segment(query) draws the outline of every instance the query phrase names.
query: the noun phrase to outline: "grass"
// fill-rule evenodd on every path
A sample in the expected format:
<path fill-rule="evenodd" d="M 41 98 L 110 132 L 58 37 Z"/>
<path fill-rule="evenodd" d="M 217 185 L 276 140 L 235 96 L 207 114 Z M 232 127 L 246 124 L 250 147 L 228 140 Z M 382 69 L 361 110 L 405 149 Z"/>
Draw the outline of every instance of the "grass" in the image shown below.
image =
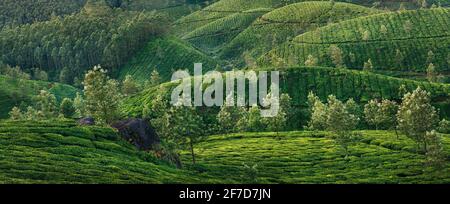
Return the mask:
<path fill-rule="evenodd" d="M 32 98 L 39 93 L 40 90 L 45 89 L 54 94 L 59 102 L 66 98 L 74 98 L 76 93 L 78 90 L 71 86 L 58 83 L 46 82 L 42 81 L 24 80 L 14 79 L 6 76 L 0 75 L 0 119 L 9 117 L 8 112 L 15 106 L 19 106 L 22 102 L 26 105 L 31 105 Z"/>
<path fill-rule="evenodd" d="M 298 35 L 325 25 L 367 15 L 379 13 L 379 10 L 369 8 L 347 3 L 336 3 L 333 5 L 326 1 L 311 1 L 292 4 L 279 8 L 267 13 L 257 20 L 249 27 L 242 32 L 227 45 L 221 53 L 221 57 L 234 59 L 240 57 L 244 51 L 248 51 L 254 58 L 258 57 L 274 48 L 280 44 L 290 40 Z"/>
<path fill-rule="evenodd" d="M 403 135 L 397 140 L 394 132 L 380 131 L 362 131 L 362 136 L 358 142 L 350 148 L 350 156 L 345 158 L 340 149 L 329 137 L 329 132 L 281 132 L 278 139 L 276 133 L 241 133 L 211 136 L 205 141 L 199 144 L 196 149 L 198 165 L 191 165 L 189 152 L 182 151 L 181 157 L 185 164 L 185 169 L 177 169 L 173 166 L 157 159 L 150 153 L 137 151 L 135 147 L 122 140 L 113 129 L 102 127 L 79 127 L 72 121 L 46 121 L 38 122 L 16 121 L 0 121 L 0 183 L 91 183 L 95 184 L 102 183 L 227 183 L 398 183 L 450 183 L 449 163 L 444 170 L 438 171 L 423 165 L 424 156 L 415 152 L 414 143 Z M 258 181 L 248 179 L 249 172 L 244 167 L 243 163 L 249 165 L 258 164 L 257 170 L 254 174 Z M 446 134 L 443 139 L 446 154 L 450 154 L 450 137 Z"/>
<path fill-rule="evenodd" d="M 411 11 L 393 12 L 374 15 L 349 20 L 319 28 L 319 29 L 297 36 L 292 42 L 284 44 L 273 50 L 260 59 L 262 66 L 268 62 L 271 64 L 274 56 L 278 57 L 289 63 L 296 64 L 304 64 L 309 54 L 319 59 L 318 64 L 324 66 L 334 66 L 328 53 L 330 45 L 336 45 L 342 50 L 344 63 L 346 67 L 357 69 L 361 69 L 364 63 L 371 59 L 373 66 L 375 70 L 407 71 L 424 72 L 431 61 L 439 72 L 444 72 L 448 71 L 449 48 L 450 32 L 449 28 L 450 22 L 450 9 L 439 8 L 437 9 L 424 9 Z M 428 60 L 428 51 L 434 52 L 434 59 Z M 386 32 L 381 31 L 382 26 L 386 26 Z"/>

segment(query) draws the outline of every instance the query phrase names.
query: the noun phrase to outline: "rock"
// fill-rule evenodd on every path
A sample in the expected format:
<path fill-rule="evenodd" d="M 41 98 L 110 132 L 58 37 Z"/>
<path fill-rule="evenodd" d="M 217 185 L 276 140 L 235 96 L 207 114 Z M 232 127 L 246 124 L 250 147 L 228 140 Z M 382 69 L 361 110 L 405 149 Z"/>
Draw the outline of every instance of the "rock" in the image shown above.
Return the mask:
<path fill-rule="evenodd" d="M 156 132 L 150 125 L 148 121 L 141 119 L 128 119 L 126 120 L 120 121 L 113 124 L 112 127 L 118 130 L 120 135 L 126 140 L 135 145 L 138 149 L 147 151 L 149 150 L 153 150 L 155 145 L 160 144 L 160 139 Z"/>
<path fill-rule="evenodd" d="M 91 126 L 95 125 L 95 119 L 91 117 L 85 117 L 87 118 L 83 118 L 78 121 L 78 124 L 81 125 L 87 126 Z"/>

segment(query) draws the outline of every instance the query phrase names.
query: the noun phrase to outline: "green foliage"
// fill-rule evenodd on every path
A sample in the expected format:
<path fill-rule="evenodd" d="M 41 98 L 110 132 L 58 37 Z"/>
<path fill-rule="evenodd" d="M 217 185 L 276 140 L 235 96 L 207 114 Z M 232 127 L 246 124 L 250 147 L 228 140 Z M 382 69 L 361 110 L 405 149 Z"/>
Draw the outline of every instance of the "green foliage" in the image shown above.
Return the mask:
<path fill-rule="evenodd" d="M 2 157 L 0 163 L 3 168 L 0 172 L 0 183 L 16 184 L 20 183 L 27 184 L 32 183 L 69 184 L 100 184 L 165 183 L 193 183 L 202 182 L 199 177 L 184 170 L 179 170 L 168 164 L 157 159 L 152 153 L 139 151 L 132 145 L 122 140 L 114 129 L 102 127 L 78 127 L 74 121 L 65 120 L 61 121 L 42 122 L 34 121 L 0 121 L 0 153 Z"/>
<path fill-rule="evenodd" d="M 115 9 L 103 13 L 94 9 L 91 16 L 88 11 L 66 16 L 62 18 L 56 17 L 48 21 L 0 30 L 0 58 L 4 63 L 28 69 L 35 67 L 40 67 L 46 71 L 52 80 L 60 79 L 64 82 L 72 83 L 73 77 L 81 77 L 84 72 L 95 65 L 100 64 L 109 69 L 115 71 L 143 47 L 144 43 L 155 36 L 165 32 L 165 26 L 164 19 L 161 15 L 153 13 L 131 12 Z"/>
<path fill-rule="evenodd" d="M 384 99 L 380 102 L 376 100 L 370 100 L 364 107 L 364 113 L 366 121 L 369 125 L 374 126 L 377 130 L 382 129 L 389 130 L 396 129 L 397 120 L 396 115 L 398 111 L 398 106 L 396 102 Z"/>
<path fill-rule="evenodd" d="M 192 159 L 192 163 L 195 164 L 196 162 L 195 158 L 194 145 L 198 143 L 206 137 L 203 133 L 203 120 L 197 113 L 194 107 L 188 107 L 183 105 L 187 99 L 185 96 L 182 96 L 178 102 L 172 106 L 169 111 L 168 120 L 168 125 L 170 128 L 170 133 L 167 138 L 170 141 L 182 147 L 188 147 L 191 152 Z"/>
<path fill-rule="evenodd" d="M 357 104 L 362 105 L 375 98 L 383 98 L 395 101 L 402 100 L 398 93 L 399 88 L 404 85 L 406 91 L 412 91 L 420 86 L 430 92 L 433 105 L 439 105 L 441 110 L 445 110 L 448 105 L 448 95 L 450 88 L 448 85 L 423 82 L 389 77 L 377 74 L 342 69 L 313 67 L 296 67 L 294 68 L 286 68 L 280 74 L 280 93 L 288 94 L 292 99 L 292 106 L 296 110 L 290 111 L 296 115 L 288 117 L 294 118 L 296 125 L 289 125 L 289 129 L 301 129 L 307 122 L 306 115 L 304 110 L 307 106 L 307 97 L 309 92 L 315 92 L 321 101 L 325 101 L 328 95 L 335 95 L 340 101 L 346 101 L 352 97 Z M 178 85 L 178 81 L 177 82 L 164 83 L 159 86 L 147 89 L 136 95 L 126 99 L 121 107 L 122 111 L 127 115 L 131 117 L 138 117 L 142 115 L 144 107 L 152 107 L 153 101 L 160 95 L 167 99 L 170 99 L 170 94 L 174 88 Z M 206 118 L 215 118 L 220 110 L 219 108 L 206 108 L 199 113 Z M 442 116 L 445 117 L 449 113 L 442 111 Z M 216 121 L 209 122 L 215 124 Z M 163 88 L 162 92 L 159 88 Z"/>
<path fill-rule="evenodd" d="M 335 66 L 336 60 L 329 59 L 326 54 L 331 45 L 336 45 L 341 49 L 343 54 L 342 63 L 347 67 L 354 69 L 361 69 L 366 61 L 370 59 L 374 66 L 374 70 L 388 70 L 403 71 L 424 72 L 428 65 L 427 60 L 429 51 L 432 50 L 435 56 L 434 66 L 436 66 L 436 70 L 445 71 L 449 67 L 445 59 L 448 52 L 448 39 L 449 9 L 439 8 L 441 9 L 432 9 L 385 13 L 357 18 L 322 27 L 295 37 L 292 41 L 281 45 L 271 51 L 259 60 L 260 65 L 274 64 L 271 60 L 274 55 L 286 61 L 293 54 L 298 58 L 299 64 L 303 64 L 309 55 L 318 56 L 320 66 Z M 361 31 L 370 33 L 370 39 L 364 40 L 361 34 Z M 354 53 L 356 61 L 352 62 L 348 57 L 348 53 Z M 380 32 L 380 25 L 385 25 L 387 29 L 387 33 Z M 402 58 L 396 57 L 401 54 Z"/>
<path fill-rule="evenodd" d="M 427 150 L 427 146 L 426 133 L 435 129 L 439 121 L 439 118 L 435 109 L 431 104 L 430 98 L 430 94 L 426 91 L 418 87 L 414 92 L 406 94 L 403 99 L 397 115 L 398 124 L 398 128 L 418 144 L 422 144 L 425 151 Z"/>
<path fill-rule="evenodd" d="M 82 95 L 78 92 L 77 91 L 76 96 L 73 101 L 73 105 L 75 109 L 76 116 L 79 117 L 84 117 L 86 112 L 86 109 L 85 102 Z"/>
<path fill-rule="evenodd" d="M 441 120 L 438 127 L 438 131 L 441 133 L 450 134 L 450 121 L 449 121 L 445 119 L 444 119 L 442 120 Z"/>
<path fill-rule="evenodd" d="M 74 102 L 70 99 L 66 98 L 61 102 L 60 107 L 60 113 L 66 118 L 71 118 L 75 116 L 76 110 L 74 106 Z"/>
<path fill-rule="evenodd" d="M 227 133 L 235 132 L 238 131 L 238 125 L 237 125 L 239 121 L 242 118 L 246 111 L 244 107 L 239 107 L 234 104 L 235 99 L 233 94 L 231 94 L 226 97 L 224 104 L 217 115 L 217 120 L 222 132 Z"/>
<path fill-rule="evenodd" d="M 39 94 L 40 95 L 35 96 L 33 100 L 35 101 L 35 106 L 37 111 L 40 111 L 44 118 L 49 119 L 50 119 L 54 118 L 58 116 L 58 104 L 55 96 L 49 92 L 45 90 L 41 90 Z"/>
<path fill-rule="evenodd" d="M 348 146 L 355 140 L 352 131 L 356 129 L 359 119 L 358 117 L 350 113 L 347 106 L 343 103 L 341 101 L 337 100 L 335 96 L 330 95 L 328 99 L 326 118 L 326 130 L 332 131 L 335 135 L 334 139 L 345 151 L 347 157 L 348 155 Z"/>
<path fill-rule="evenodd" d="M 122 97 L 120 93 L 118 82 L 110 78 L 106 75 L 106 71 L 99 66 L 96 66 L 86 74 L 83 82 L 84 86 L 84 91 L 86 110 L 87 113 L 101 123 L 111 124 L 118 117 L 119 113 L 118 107 Z"/>
<path fill-rule="evenodd" d="M 13 107 L 13 108 L 9 113 L 11 121 L 12 120 L 19 120 L 23 119 L 23 114 L 22 114 L 20 109 L 17 107 Z"/>
<path fill-rule="evenodd" d="M 135 94 L 140 91 L 139 90 L 140 88 L 136 81 L 135 81 L 131 75 L 127 75 L 122 83 L 122 94 L 125 96 L 127 96 Z"/>
<path fill-rule="evenodd" d="M 426 143 L 428 144 L 428 147 L 426 151 L 426 164 L 438 169 L 441 169 L 445 167 L 446 160 L 446 156 L 443 149 L 443 145 L 441 141 L 441 138 L 436 131 L 430 131 L 432 132 L 427 132 L 425 136 Z"/>
<path fill-rule="evenodd" d="M 394 132 L 386 131 L 361 131 L 359 140 L 349 147 L 350 153 L 346 159 L 340 155 L 341 147 L 335 143 L 328 132 L 300 132 L 284 132 L 279 134 L 282 140 L 275 139 L 277 133 L 242 133 L 211 136 L 205 141 L 198 145 L 199 150 L 197 163 L 203 165 L 206 169 L 202 176 L 206 179 L 210 175 L 216 178 L 221 178 L 220 183 L 262 183 L 313 184 L 372 183 L 378 184 L 435 183 L 448 183 L 450 174 L 448 170 L 450 163 L 446 162 L 442 172 L 423 165 L 426 160 L 426 156 L 413 151 L 415 143 L 402 134 L 398 140 Z M 257 182 L 249 181 L 251 177 L 241 178 L 252 170 L 245 168 L 244 163 L 251 167 L 257 163 Z M 450 143 L 449 135 L 442 135 L 442 141 L 445 155 L 450 155 L 449 147 Z M 182 154 L 182 161 L 190 161 L 189 152 L 185 150 Z"/>
<path fill-rule="evenodd" d="M 239 12 L 217 20 L 207 24 L 192 31 L 182 36 L 182 39 L 186 40 L 193 44 L 204 51 L 213 53 L 218 51 L 221 48 L 228 43 L 241 32 L 246 28 L 255 20 L 262 15 L 270 11 L 272 9 L 261 8 L 263 9 L 247 10 L 249 11 Z"/>
<path fill-rule="evenodd" d="M 241 56 L 244 51 L 249 51 L 252 57 L 256 58 L 285 42 L 289 41 L 296 36 L 305 32 L 316 29 L 318 27 L 327 25 L 329 23 L 334 23 L 354 18 L 371 14 L 379 13 L 380 11 L 356 5 L 345 3 L 337 3 L 332 7 L 328 2 L 312 1 L 314 2 L 302 2 L 287 5 L 267 13 L 257 20 L 250 26 L 243 31 L 227 45 L 223 49 L 220 54 L 222 57 L 227 58 L 235 59 Z M 306 66 L 315 66 L 315 64 Z M 313 57 L 319 57 L 315 55 Z"/>
<path fill-rule="evenodd" d="M 0 29 L 6 26 L 10 26 L 8 27 L 19 25 L 32 23 L 42 21 L 46 21 L 57 16 L 61 16 L 71 14 L 79 11 L 82 7 L 86 0 L 23 0 L 19 1 L 11 0 L 2 0 L 0 3 L 0 19 L 3 19 L 0 22 Z"/>
<path fill-rule="evenodd" d="M 219 62 L 215 59 L 212 58 L 197 50 L 187 43 L 173 37 L 163 37 L 151 41 L 121 69 L 119 74 L 122 79 L 127 75 L 131 75 L 137 82 L 144 82 L 148 80 L 151 75 L 152 71 L 156 70 L 160 74 L 161 82 L 169 81 L 174 71 L 179 69 L 184 70 L 186 69 L 193 73 L 194 63 L 203 62 L 203 72 L 213 70 Z"/>

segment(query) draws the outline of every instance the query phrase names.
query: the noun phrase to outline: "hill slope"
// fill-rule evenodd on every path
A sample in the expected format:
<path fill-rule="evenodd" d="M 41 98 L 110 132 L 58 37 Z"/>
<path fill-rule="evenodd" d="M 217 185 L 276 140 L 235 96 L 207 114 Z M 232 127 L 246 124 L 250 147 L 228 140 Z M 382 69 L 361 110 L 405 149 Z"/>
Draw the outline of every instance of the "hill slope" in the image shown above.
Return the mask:
<path fill-rule="evenodd" d="M 199 145 L 197 160 L 205 169 L 206 174 L 226 179 L 225 183 L 282 183 L 295 184 L 308 183 L 312 184 L 333 183 L 375 183 L 379 184 L 392 183 L 450 183 L 450 164 L 442 171 L 436 172 L 424 166 L 424 156 L 415 153 L 415 144 L 409 139 L 402 135 L 398 141 L 394 133 L 383 131 L 363 131 L 359 142 L 350 147 L 350 155 L 346 160 L 339 147 L 329 138 L 327 133 L 299 132 L 286 132 L 278 134 L 274 133 L 241 133 L 229 135 L 212 136 L 206 141 Z M 450 155 L 450 138 L 447 134 L 443 139 L 447 155 Z M 244 164 L 252 166 L 257 163 L 256 171 L 244 168 Z M 189 161 L 189 155 L 187 151 L 184 155 L 185 161 Z"/>
<path fill-rule="evenodd" d="M 217 20 L 234 14 L 244 12 L 250 10 L 261 8 L 274 8 L 294 2 L 301 1 L 303 0 L 254 0 L 250 1 L 246 0 L 221 0 L 199 11 L 193 13 L 180 19 L 174 23 L 174 29 L 175 33 L 181 36 L 202 26 Z"/>
<path fill-rule="evenodd" d="M 292 99 L 294 106 L 301 108 L 307 107 L 306 106 L 308 92 L 312 91 L 324 101 L 331 94 L 342 100 L 347 100 L 351 98 L 360 103 L 366 103 L 369 99 L 382 98 L 397 100 L 401 99 L 398 92 L 400 86 L 405 85 L 407 89 L 411 91 L 420 86 L 431 93 L 432 99 L 436 106 L 441 109 L 441 114 L 446 117 L 450 117 L 450 100 L 449 96 L 450 90 L 450 85 L 446 84 L 438 84 L 397 78 L 366 72 L 352 70 L 320 67 L 294 67 L 290 68 L 280 68 L 280 87 L 282 93 L 288 93 Z M 166 83 L 158 87 L 150 88 L 132 97 L 126 99 L 122 107 L 124 113 L 130 116 L 141 116 L 144 107 L 152 107 L 152 101 L 159 94 L 163 94 L 170 100 L 170 93 L 179 83 Z"/>
<path fill-rule="evenodd" d="M 97 127 L 77 127 L 74 122 L 0 122 L 0 183 L 129 183 L 172 183 L 195 182 L 196 178 L 194 176 L 158 161 L 155 157 L 145 152 L 138 152 L 135 147 L 120 139 L 112 129 Z"/>
<path fill-rule="evenodd" d="M 272 9 L 261 8 L 263 9 L 256 9 L 238 13 L 230 15 L 207 24 L 183 36 L 182 39 L 186 40 L 198 47 L 206 51 L 213 52 L 233 39 L 237 35 L 246 28 L 257 18 L 271 10 Z"/>
<path fill-rule="evenodd" d="M 326 1 L 313 1 L 311 2 L 304 2 L 292 4 L 277 9 L 264 15 L 255 22 L 249 27 L 241 33 L 227 45 L 221 53 L 221 56 L 225 58 L 232 58 L 240 57 L 244 51 L 248 51 L 251 56 L 256 58 L 282 43 L 287 41 L 302 33 L 306 32 L 331 23 L 341 22 L 340 21 L 381 12 L 378 10 L 347 3 L 339 3 L 331 4 Z"/>
<path fill-rule="evenodd" d="M 76 93 L 78 90 L 72 86 L 56 83 L 46 82 L 42 81 L 24 80 L 14 79 L 6 76 L 0 75 L 0 119 L 9 117 L 8 112 L 15 106 L 19 106 L 22 102 L 26 105 L 31 105 L 31 101 L 34 96 L 38 94 L 40 90 L 45 89 L 54 94 L 58 101 L 60 101 L 64 98 L 74 98 Z"/>
<path fill-rule="evenodd" d="M 450 167 L 438 172 L 423 166 L 424 156 L 416 153 L 412 141 L 401 135 L 398 141 L 394 133 L 381 131 L 363 131 L 359 142 L 349 148 L 350 156 L 346 159 L 336 144 L 328 138 L 329 134 L 322 132 L 288 132 L 279 134 L 281 139 L 276 138 L 277 133 L 244 133 L 228 135 L 211 136 L 204 142 L 197 146 L 198 165 L 194 168 L 188 165 L 190 155 L 186 151 L 181 155 L 188 168 L 180 170 L 158 160 L 149 153 L 136 151 L 133 146 L 120 139 L 112 129 L 99 127 L 80 127 L 69 121 L 49 122 L 16 122 L 0 121 L 0 183 L 76 183 L 99 184 L 180 183 L 446 183 L 450 182 Z M 258 164 L 256 173 L 244 168 L 244 164 L 250 165 Z M 443 138 L 443 145 L 450 147 L 450 139 L 448 135 Z M 201 169 L 201 173 L 196 169 Z"/>
<path fill-rule="evenodd" d="M 200 51 L 194 48 L 189 44 L 174 37 L 168 37 L 158 38 L 149 42 L 147 45 L 120 70 L 120 78 L 124 78 L 128 74 L 132 75 L 138 81 L 143 82 L 150 79 L 151 73 L 155 68 L 159 72 L 164 82 L 170 80 L 174 71 L 181 69 L 187 69 L 192 71 L 194 67 L 194 63 L 203 63 L 203 71 L 213 70 L 220 62 L 206 55 Z"/>
<path fill-rule="evenodd" d="M 387 13 L 358 18 L 327 26 L 318 29 L 298 36 L 291 42 L 283 45 L 267 54 L 261 59 L 262 65 L 267 63 L 271 64 L 272 59 L 281 59 L 290 64 L 304 64 L 308 56 L 311 55 L 319 59 L 318 64 L 324 66 L 334 66 L 328 53 L 331 45 L 337 45 L 342 51 L 345 66 L 354 69 L 362 68 L 364 63 L 371 59 L 373 66 L 375 70 L 386 70 L 407 71 L 424 72 L 430 62 L 434 64 L 439 71 L 449 71 L 450 31 L 450 9 L 428 9 L 424 10 L 407 11 Z M 430 50 L 434 53 L 434 57 L 428 61 L 428 54 Z M 383 32 L 383 25 L 385 28 Z"/>

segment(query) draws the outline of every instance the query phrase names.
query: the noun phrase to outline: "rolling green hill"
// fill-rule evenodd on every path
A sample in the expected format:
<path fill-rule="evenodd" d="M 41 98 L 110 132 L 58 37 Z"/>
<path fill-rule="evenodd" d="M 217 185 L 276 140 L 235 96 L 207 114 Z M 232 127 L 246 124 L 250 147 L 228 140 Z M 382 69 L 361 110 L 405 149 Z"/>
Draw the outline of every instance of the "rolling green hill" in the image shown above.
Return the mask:
<path fill-rule="evenodd" d="M 280 44 L 285 42 L 293 38 L 298 35 L 325 25 L 338 22 L 345 20 L 377 13 L 382 12 L 378 10 L 352 4 L 344 3 L 338 3 L 332 4 L 326 1 L 313 1 L 311 2 L 304 2 L 292 4 L 277 9 L 264 15 L 255 22 L 249 27 L 241 33 L 226 46 L 221 53 L 221 57 L 234 59 L 240 57 L 244 51 L 248 51 L 251 56 L 256 58 L 276 47 Z"/>
<path fill-rule="evenodd" d="M 24 80 L 14 79 L 6 76 L 0 75 L 0 118 L 7 118 L 10 110 L 15 106 L 19 106 L 22 102 L 26 105 L 30 105 L 32 97 L 38 94 L 40 90 L 45 89 L 54 94 L 58 101 L 60 101 L 64 98 L 74 98 L 76 93 L 78 90 L 72 86 L 56 83 L 46 82 L 42 81 Z"/>
<path fill-rule="evenodd" d="M 197 147 L 198 165 L 194 166 L 188 164 L 189 158 L 187 151 L 181 155 L 186 167 L 181 170 L 157 159 L 150 153 L 136 151 L 135 147 L 122 140 L 111 128 L 95 127 L 81 127 L 70 121 L 28 122 L 18 122 L 0 121 L 0 183 L 90 183 L 94 184 L 115 183 L 273 183 L 446 183 L 450 181 L 448 168 L 438 172 L 423 166 L 424 156 L 416 153 L 412 141 L 403 136 L 397 141 L 394 133 L 379 131 L 364 131 L 359 141 L 350 148 L 349 158 L 344 158 L 340 149 L 324 132 L 288 132 L 279 134 L 278 140 L 275 133 L 246 133 L 212 136 Z M 251 171 L 245 168 L 243 164 L 250 165 L 257 164 L 257 171 Z M 443 138 L 443 142 L 446 147 L 450 147 L 450 139 L 448 135 Z"/>
<path fill-rule="evenodd" d="M 191 70 L 190 73 L 193 73 L 194 63 L 203 63 L 203 71 L 213 70 L 220 62 L 206 55 L 200 51 L 194 48 L 189 44 L 174 37 L 165 37 L 163 38 L 158 38 L 149 42 L 142 51 L 141 51 L 126 64 L 120 71 L 120 78 L 124 78 L 128 74 L 132 75 L 138 81 L 143 82 L 150 79 L 151 73 L 155 68 L 159 73 L 164 81 L 169 81 L 174 71 L 181 69 L 186 69 Z"/>
<path fill-rule="evenodd" d="M 120 139 L 116 132 L 109 128 L 95 127 L 79 127 L 73 122 L 68 121 L 30 122 L 0 122 L 0 183 L 90 183 L 94 184 L 103 183 L 171 183 L 198 182 L 196 177 L 159 161 L 149 153 L 136 151 L 135 147 Z"/>
<path fill-rule="evenodd" d="M 420 86 L 431 93 L 432 99 L 436 106 L 441 109 L 441 114 L 446 117 L 450 117 L 450 100 L 449 96 L 450 90 L 450 85 L 424 82 L 397 78 L 366 72 L 344 69 L 317 67 L 295 67 L 291 68 L 280 68 L 280 88 L 283 93 L 288 93 L 292 99 L 294 106 L 301 108 L 306 106 L 307 96 L 310 91 L 315 92 L 323 101 L 331 94 L 335 95 L 338 99 L 345 100 L 352 98 L 358 102 L 365 103 L 371 99 L 378 98 L 383 98 L 397 100 L 401 99 L 398 93 L 399 88 L 403 83 L 410 92 Z M 151 88 L 125 100 L 123 107 L 123 112 L 130 116 L 141 116 L 144 107 L 152 107 L 152 100 L 156 98 L 157 94 L 165 94 L 170 100 L 170 93 L 179 83 L 167 83 L 157 87 Z M 157 90 L 162 87 L 164 88 L 162 93 Z"/>
<path fill-rule="evenodd" d="M 174 23 L 174 32 L 179 35 L 184 35 L 189 32 L 194 30 L 207 24 L 222 18 L 238 13 L 244 12 L 250 10 L 261 8 L 274 8 L 294 2 L 300 1 L 302 0 L 285 0 L 287 1 L 279 0 L 254 0 L 250 1 L 246 0 L 221 0 L 199 11 L 193 13 L 180 19 Z"/>
<path fill-rule="evenodd" d="M 450 183 L 450 173 L 448 163 L 446 168 L 439 173 L 423 166 L 424 156 L 414 152 L 415 144 L 409 139 L 401 135 L 398 141 L 394 132 L 378 131 L 363 131 L 359 142 L 350 147 L 350 155 L 346 160 L 339 147 L 329 138 L 327 133 L 299 132 L 290 132 L 280 133 L 277 140 L 277 133 L 241 133 L 229 135 L 212 136 L 198 146 L 197 162 L 204 167 L 204 174 L 211 175 L 218 178 L 225 178 L 225 183 L 260 183 L 295 184 L 308 183 L 312 184 L 331 183 L 375 183 L 379 184 L 392 183 Z M 443 139 L 447 155 L 449 156 L 450 138 L 447 134 Z M 257 165 L 256 170 L 251 170 L 244 168 L 244 164 L 250 166 Z M 184 155 L 185 162 L 189 162 L 189 155 L 187 151 Z"/>
<path fill-rule="evenodd" d="M 257 18 L 271 10 L 272 9 L 261 8 L 263 9 L 248 10 L 248 11 L 236 13 L 209 23 L 183 36 L 182 39 L 186 40 L 202 50 L 209 52 L 213 52 L 225 45 L 246 28 Z"/>
<path fill-rule="evenodd" d="M 304 64 L 309 54 L 316 57 L 320 66 L 334 66 L 328 53 L 330 46 L 335 45 L 341 49 L 345 67 L 356 69 L 362 68 L 364 63 L 370 59 L 375 70 L 386 70 L 403 71 L 424 72 L 430 63 L 434 64 L 437 70 L 442 72 L 449 70 L 450 16 L 450 9 L 432 9 L 396 12 L 373 15 L 345 21 L 335 24 L 329 25 L 301 35 L 273 50 L 260 59 L 262 65 L 273 63 L 273 59 L 282 59 L 289 64 Z M 434 52 L 434 58 L 428 59 L 429 51 Z"/>

